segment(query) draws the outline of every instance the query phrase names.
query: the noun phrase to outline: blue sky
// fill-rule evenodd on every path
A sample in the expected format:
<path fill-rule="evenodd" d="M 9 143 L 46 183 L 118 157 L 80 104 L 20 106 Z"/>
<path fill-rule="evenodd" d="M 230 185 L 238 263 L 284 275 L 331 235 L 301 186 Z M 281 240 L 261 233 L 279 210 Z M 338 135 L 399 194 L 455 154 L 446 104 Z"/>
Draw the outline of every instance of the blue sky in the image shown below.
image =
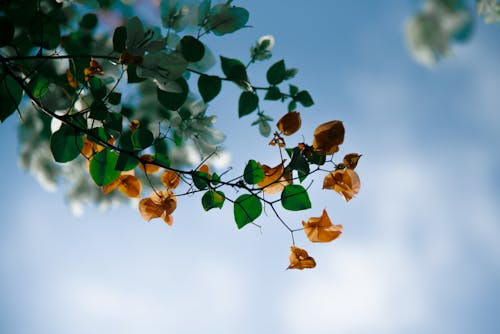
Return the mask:
<path fill-rule="evenodd" d="M 300 68 L 295 83 L 311 92 L 316 104 L 302 112 L 304 126 L 294 139 L 311 138 L 315 125 L 334 119 L 344 120 L 347 136 L 340 153 L 359 152 L 363 154 L 358 170 L 362 184 L 358 197 L 347 203 L 335 193 L 319 190 L 320 179 L 312 186 L 312 210 L 283 217 L 299 221 L 319 214 L 326 206 L 334 223 L 344 225 L 343 237 L 330 244 L 311 244 L 301 235 L 296 242 L 316 258 L 318 267 L 309 271 L 286 271 L 290 244 L 289 235 L 271 216 L 261 218 L 262 232 L 249 226 L 239 232 L 233 223 L 231 208 L 205 213 L 196 197 L 179 203 L 173 228 L 158 221 L 146 224 L 135 209 L 125 206 L 102 213 L 89 207 L 82 218 L 73 217 L 61 192 L 46 193 L 31 176 L 17 168 L 15 116 L 0 126 L 2 152 L 0 181 L 3 186 L 0 235 L 0 333 L 242 333 L 455 333 L 499 333 L 500 325 L 497 314 L 500 296 L 500 119 L 500 28 L 477 21 L 471 41 L 453 48 L 453 56 L 430 70 L 413 62 L 404 42 L 404 22 L 416 8 L 414 1 L 385 2 L 291 1 L 238 1 L 250 11 L 252 28 L 221 39 L 207 38 L 215 54 L 247 60 L 249 47 L 264 33 L 276 36 L 273 60 L 284 58 L 288 66 Z M 231 164 L 238 171 L 248 159 L 271 161 L 279 159 L 250 124 L 253 119 L 237 119 L 237 89 L 227 85 L 224 93 L 209 106 L 220 118 L 215 125 L 229 136 L 225 146 L 232 156 Z M 255 66 L 255 82 L 264 77 L 268 63 Z M 282 106 L 269 104 L 269 113 L 278 119 L 284 111 Z"/>

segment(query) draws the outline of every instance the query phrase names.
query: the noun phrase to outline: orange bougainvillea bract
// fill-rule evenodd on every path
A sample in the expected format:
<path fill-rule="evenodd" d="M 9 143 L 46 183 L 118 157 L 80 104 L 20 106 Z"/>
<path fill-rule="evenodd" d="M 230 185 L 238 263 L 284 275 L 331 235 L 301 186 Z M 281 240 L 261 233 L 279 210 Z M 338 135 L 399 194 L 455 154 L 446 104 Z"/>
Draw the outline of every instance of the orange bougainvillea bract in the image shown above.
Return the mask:
<path fill-rule="evenodd" d="M 148 174 L 153 174 L 157 172 L 162 168 L 158 166 L 153 164 L 145 163 L 140 162 L 138 165 L 139 168 L 144 172 Z M 138 157 L 142 160 L 144 160 L 148 162 L 152 162 L 154 161 L 153 157 L 149 154 L 145 154 Z"/>
<path fill-rule="evenodd" d="M 329 242 L 334 240 L 340 236 L 343 230 L 342 225 L 333 225 L 325 209 L 324 209 L 320 218 L 312 217 L 306 222 L 302 222 L 304 229 L 305 234 L 311 242 Z"/>
<path fill-rule="evenodd" d="M 340 169 L 332 172 L 327 175 L 324 179 L 323 185 L 323 189 L 327 189 L 334 190 L 343 195 L 346 201 L 348 201 L 358 193 L 360 189 L 360 180 L 358 174 L 354 170 L 350 169 Z"/>
<path fill-rule="evenodd" d="M 276 125 L 277 127 L 283 134 L 287 136 L 291 135 L 299 130 L 301 126 L 301 120 L 300 113 L 295 111 L 291 111 L 286 114 L 278 121 Z"/>
<path fill-rule="evenodd" d="M 342 122 L 338 120 L 334 120 L 322 124 L 315 129 L 314 133 L 313 146 L 314 150 L 322 154 L 329 155 L 336 153 L 339 149 L 339 145 L 343 143 L 344 139 L 345 130 Z"/>
<path fill-rule="evenodd" d="M 152 219 L 161 217 L 168 225 L 173 225 L 173 219 L 172 214 L 176 208 L 177 204 L 177 198 L 172 191 L 168 190 L 159 190 L 152 193 L 150 197 L 142 199 L 139 203 L 139 210 L 141 215 L 146 221 L 150 221 Z"/>
<path fill-rule="evenodd" d="M 343 161 L 344 166 L 349 169 L 355 169 L 361 156 L 360 154 L 356 153 L 351 153 L 344 156 Z"/>
<path fill-rule="evenodd" d="M 170 170 L 166 170 L 161 176 L 161 181 L 166 188 L 169 189 L 173 189 L 177 188 L 180 183 L 180 175 Z"/>
<path fill-rule="evenodd" d="M 286 178 L 288 177 L 284 174 L 284 166 L 282 162 L 280 164 L 272 168 L 264 164 L 264 165 L 259 164 L 264 172 L 264 179 L 260 182 L 257 185 L 262 189 L 264 193 L 269 194 L 274 194 L 278 193 L 283 190 L 284 186 L 290 183 L 290 177 Z"/>
<path fill-rule="evenodd" d="M 142 185 L 138 178 L 134 175 L 134 171 L 121 172 L 120 176 L 111 183 L 102 187 L 103 194 L 108 194 L 117 189 L 121 192 L 130 197 L 134 198 L 139 197 L 142 189 Z"/>
<path fill-rule="evenodd" d="M 287 269 L 295 269 L 302 270 L 308 268 L 314 268 L 316 265 L 314 258 L 310 257 L 307 252 L 303 249 L 299 248 L 300 247 L 291 246 L 291 253 L 289 257 L 290 263 Z"/>

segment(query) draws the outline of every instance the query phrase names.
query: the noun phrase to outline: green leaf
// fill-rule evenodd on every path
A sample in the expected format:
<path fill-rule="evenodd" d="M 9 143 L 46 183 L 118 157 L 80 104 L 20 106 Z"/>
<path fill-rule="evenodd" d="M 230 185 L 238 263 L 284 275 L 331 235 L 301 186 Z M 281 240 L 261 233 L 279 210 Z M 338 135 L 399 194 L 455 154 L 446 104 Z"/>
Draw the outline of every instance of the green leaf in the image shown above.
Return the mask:
<path fill-rule="evenodd" d="M 101 100 L 105 97 L 107 93 L 107 89 L 106 86 L 100 78 L 94 76 L 89 79 L 89 83 L 91 92 L 94 98 L 94 100 Z"/>
<path fill-rule="evenodd" d="M 303 210 L 311 208 L 311 203 L 307 191 L 303 186 L 299 185 L 286 185 L 281 194 L 281 202 L 283 207 L 288 210 L 295 211 Z"/>
<path fill-rule="evenodd" d="M 267 81 L 272 85 L 276 85 L 280 83 L 285 79 L 286 73 L 286 69 L 284 60 L 280 60 L 271 66 L 268 70 L 266 74 Z"/>
<path fill-rule="evenodd" d="M 137 74 L 137 66 L 135 65 L 128 65 L 127 68 L 127 82 L 130 83 L 137 83 L 142 82 L 146 80 L 146 78 L 139 77 Z"/>
<path fill-rule="evenodd" d="M 236 59 L 228 58 L 221 56 L 220 57 L 222 70 L 225 75 L 228 79 L 233 81 L 238 84 L 242 84 L 248 82 L 248 78 L 245 65 L 240 61 Z"/>
<path fill-rule="evenodd" d="M 89 130 L 90 134 L 90 136 L 88 136 L 88 139 L 94 142 L 99 143 L 99 140 L 105 142 L 106 142 L 109 140 L 109 136 L 106 132 L 106 130 L 102 127 L 97 127 Z"/>
<path fill-rule="evenodd" d="M 290 84 L 289 87 L 289 92 L 291 96 L 295 96 L 299 91 L 299 88 L 297 86 Z"/>
<path fill-rule="evenodd" d="M 129 155 L 125 153 L 120 153 L 115 166 L 114 169 L 120 171 L 128 171 L 134 169 L 138 164 L 138 160 Z"/>
<path fill-rule="evenodd" d="M 4 16 L 0 16 L 0 47 L 3 47 L 10 44 L 14 37 L 15 26 L 14 25 L 13 21 L 8 17 Z"/>
<path fill-rule="evenodd" d="M 235 221 L 239 229 L 243 228 L 247 224 L 252 222 L 260 216 L 262 212 L 262 204 L 259 198 L 250 194 L 243 194 L 236 199 L 234 203 L 234 215 Z"/>
<path fill-rule="evenodd" d="M 36 19 L 32 20 L 28 28 L 28 32 L 34 45 L 42 47 L 42 48 L 51 50 L 56 48 L 60 43 L 61 36 L 60 33 L 59 25 L 54 22 L 47 16 L 42 14 L 43 15 L 38 15 Z"/>
<path fill-rule="evenodd" d="M 258 95 L 257 95 L 251 92 L 243 91 L 245 92 L 242 92 L 239 99 L 238 108 L 238 113 L 240 118 L 251 113 L 258 108 L 259 100 Z"/>
<path fill-rule="evenodd" d="M 207 188 L 209 183 L 210 177 L 207 173 L 199 171 L 195 171 L 192 176 L 194 185 L 195 185 L 197 189 L 202 190 Z"/>
<path fill-rule="evenodd" d="M 203 58 L 205 50 L 204 44 L 194 37 L 189 35 L 185 35 L 180 42 L 180 46 L 181 52 L 183 56 L 187 61 L 191 62 L 195 62 L 199 61 Z"/>
<path fill-rule="evenodd" d="M 200 94 L 205 102 L 209 102 L 218 95 L 221 89 L 222 85 L 221 80 L 219 77 L 201 74 L 198 80 L 198 87 Z"/>
<path fill-rule="evenodd" d="M 43 96 L 48 92 L 49 88 L 49 81 L 44 77 L 40 74 L 36 74 L 30 81 L 28 85 L 28 88 L 31 92 L 35 98 L 39 98 Z"/>
<path fill-rule="evenodd" d="M 111 92 L 108 97 L 108 102 L 113 105 L 117 105 L 121 102 L 121 98 L 122 94 L 117 92 Z"/>
<path fill-rule="evenodd" d="M 167 155 L 162 153 L 157 153 L 153 155 L 152 158 L 154 162 L 159 164 L 166 168 L 170 167 L 171 163 L 171 162 Z"/>
<path fill-rule="evenodd" d="M 292 100 L 288 105 L 288 111 L 295 111 L 297 109 L 297 105 L 295 101 Z"/>
<path fill-rule="evenodd" d="M 246 183 L 251 184 L 256 184 L 262 181 L 265 177 L 264 172 L 261 166 L 254 160 L 249 160 L 244 170 L 244 174 L 243 177 Z"/>
<path fill-rule="evenodd" d="M 140 151 L 152 145 L 154 141 L 154 136 L 152 132 L 146 129 L 138 129 L 133 132 L 131 137 L 134 150 L 139 151 Z"/>
<path fill-rule="evenodd" d="M 295 96 L 295 100 L 302 104 L 305 107 L 313 106 L 314 102 L 308 91 L 304 90 L 302 91 L 301 91 Z"/>
<path fill-rule="evenodd" d="M 267 137 L 270 135 L 271 131 L 271 127 L 267 121 L 262 121 L 260 122 L 259 123 L 259 132 L 262 136 Z"/>
<path fill-rule="evenodd" d="M 212 7 L 209 12 L 208 21 L 204 28 L 208 31 L 213 31 L 215 35 L 223 35 L 229 33 L 231 33 L 244 27 L 248 21 L 249 17 L 249 13 L 246 9 L 239 7 L 233 6 L 231 7 L 227 4 L 219 4 Z"/>
<path fill-rule="evenodd" d="M 215 172 L 211 175 L 211 179 L 210 181 L 213 186 L 217 186 L 220 182 L 220 176 L 216 173 Z"/>
<path fill-rule="evenodd" d="M 264 99 L 267 100 L 278 100 L 282 98 L 282 93 L 281 93 L 279 88 L 275 86 L 271 86 L 267 91 L 265 96 Z"/>
<path fill-rule="evenodd" d="M 120 170 L 115 169 L 119 157 L 116 152 L 112 151 L 108 148 L 106 148 L 95 155 L 90 162 L 89 171 L 94 182 L 99 186 L 103 186 L 109 184 L 115 180 L 121 174 Z"/>
<path fill-rule="evenodd" d="M 165 107 L 170 110 L 177 110 L 183 105 L 187 98 L 189 92 L 189 88 L 187 83 L 185 79 L 181 77 L 175 80 L 179 85 L 183 91 L 180 93 L 176 93 L 164 91 L 159 88 L 157 90 L 157 97 L 159 102 Z"/>
<path fill-rule="evenodd" d="M 118 53 L 120 53 L 124 50 L 126 46 L 127 34 L 127 30 L 125 26 L 119 26 L 114 30 L 113 37 L 113 50 Z"/>
<path fill-rule="evenodd" d="M 90 107 L 90 118 L 97 120 L 103 121 L 107 119 L 109 115 L 109 111 L 105 103 L 101 100 L 96 100 L 94 101 L 93 101 Z"/>
<path fill-rule="evenodd" d="M 55 161 L 63 163 L 71 161 L 78 157 L 84 145 L 82 135 L 77 134 L 75 130 L 66 125 L 62 125 L 60 129 L 52 134 L 50 140 L 50 148 L 53 155 Z"/>
<path fill-rule="evenodd" d="M 202 205 L 205 211 L 209 211 L 210 209 L 217 208 L 222 208 L 225 200 L 225 195 L 222 191 L 217 191 L 209 190 L 203 195 L 202 200 Z"/>
<path fill-rule="evenodd" d="M 88 13 L 83 16 L 81 21 L 80 22 L 80 28 L 91 30 L 93 29 L 97 26 L 98 20 L 97 15 L 93 13 Z"/>
<path fill-rule="evenodd" d="M 17 107 L 22 99 L 23 91 L 21 87 L 10 75 L 6 75 L 0 83 L 0 122 L 4 122 L 7 117 L 8 117 L 17 110 Z"/>

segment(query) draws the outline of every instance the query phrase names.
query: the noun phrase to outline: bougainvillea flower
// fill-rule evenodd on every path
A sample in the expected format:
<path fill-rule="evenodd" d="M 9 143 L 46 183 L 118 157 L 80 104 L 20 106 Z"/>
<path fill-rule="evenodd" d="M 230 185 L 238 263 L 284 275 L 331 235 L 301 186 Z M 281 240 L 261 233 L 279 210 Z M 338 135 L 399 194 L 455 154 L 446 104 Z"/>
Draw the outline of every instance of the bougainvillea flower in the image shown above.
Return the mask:
<path fill-rule="evenodd" d="M 358 174 L 354 170 L 350 169 L 340 169 L 332 172 L 327 175 L 324 179 L 323 185 L 323 189 L 327 189 L 334 190 L 341 194 L 348 201 L 358 193 L 360 189 L 360 180 Z"/>
<path fill-rule="evenodd" d="M 342 122 L 338 120 L 335 120 L 322 124 L 315 129 L 314 135 L 313 146 L 314 150 L 322 154 L 329 155 L 333 154 L 339 150 L 338 146 L 343 143 L 344 139 L 345 130 Z"/>
<path fill-rule="evenodd" d="M 161 177 L 161 181 L 166 188 L 169 189 L 176 189 L 179 184 L 181 179 L 179 175 L 179 174 L 176 173 L 170 170 L 166 170 L 162 175 Z"/>
<path fill-rule="evenodd" d="M 132 198 L 139 197 L 142 189 L 142 185 L 138 178 L 134 174 L 134 170 L 130 171 L 122 172 L 118 178 L 111 183 L 102 187 L 103 194 L 108 194 L 117 189 L 123 193 L 127 196 Z"/>
<path fill-rule="evenodd" d="M 105 147 L 93 141 L 89 140 L 87 136 L 86 136 L 82 139 L 84 140 L 84 144 L 80 152 L 80 153 L 88 159 L 89 159 L 95 154 L 103 150 L 104 150 Z M 112 145 L 116 142 L 114 138 L 109 138 L 108 143 Z"/>
<path fill-rule="evenodd" d="M 126 50 L 128 54 L 132 56 L 141 57 L 147 52 L 157 52 L 166 48 L 166 42 L 159 32 L 152 29 L 144 30 L 142 23 L 137 16 L 135 16 L 129 20 L 126 26 L 127 31 Z"/>
<path fill-rule="evenodd" d="M 306 268 L 314 268 L 316 265 L 314 258 L 310 257 L 307 252 L 303 249 L 299 248 L 300 247 L 291 246 L 291 253 L 289 257 L 290 263 L 290 264 L 287 269 L 295 269 L 302 270 Z"/>
<path fill-rule="evenodd" d="M 306 222 L 302 222 L 304 229 L 305 234 L 311 242 L 329 242 L 334 240 L 340 236 L 343 230 L 342 225 L 333 225 L 325 209 L 324 209 L 322 213 L 321 217 L 312 217 Z"/>
<path fill-rule="evenodd" d="M 153 174 L 159 171 L 162 168 L 159 166 L 154 164 L 139 162 L 138 166 L 142 171 L 148 174 Z M 142 160 L 144 160 L 148 162 L 154 162 L 154 160 L 150 154 L 145 154 L 138 157 Z"/>
<path fill-rule="evenodd" d="M 297 131 L 298 131 L 301 126 L 301 120 L 300 113 L 295 111 L 291 111 L 293 112 L 289 112 L 282 117 L 277 123 L 277 127 L 283 134 L 287 136 L 291 135 Z"/>
<path fill-rule="evenodd" d="M 144 220 L 149 221 L 152 219 L 161 217 L 168 225 L 173 225 L 173 219 L 172 214 L 176 208 L 177 204 L 177 199 L 173 192 L 169 190 L 159 190 L 152 193 L 150 197 L 142 199 L 139 203 L 139 211 Z"/>
<path fill-rule="evenodd" d="M 264 193 L 269 194 L 275 194 L 281 192 L 286 185 L 290 183 L 291 177 L 284 174 L 284 167 L 283 162 L 272 168 L 264 164 L 264 165 L 259 163 L 264 173 L 264 179 L 260 182 L 256 184 L 262 189 Z"/>
<path fill-rule="evenodd" d="M 69 87 L 75 88 L 79 85 L 78 84 L 75 78 L 70 69 L 67 69 L 66 72 L 66 76 L 68 83 L 71 86 Z"/>

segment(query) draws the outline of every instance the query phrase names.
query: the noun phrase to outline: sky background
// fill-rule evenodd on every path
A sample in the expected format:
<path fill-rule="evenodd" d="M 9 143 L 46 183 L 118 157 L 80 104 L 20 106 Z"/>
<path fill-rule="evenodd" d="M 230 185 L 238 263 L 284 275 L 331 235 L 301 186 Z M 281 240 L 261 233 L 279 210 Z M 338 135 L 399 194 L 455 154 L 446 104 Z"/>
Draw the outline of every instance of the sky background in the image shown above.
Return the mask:
<path fill-rule="evenodd" d="M 74 217 L 61 192 L 46 193 L 31 176 L 17 167 L 16 116 L 0 126 L 2 200 L 0 214 L 0 332 L 8 334 L 33 333 L 180 333 L 254 334 L 259 333 L 315 334 L 338 333 L 500 333 L 500 162 L 500 26 L 487 26 L 477 20 L 471 41 L 453 48 L 453 56 L 431 70 L 413 62 L 404 41 L 404 21 L 418 8 L 415 1 L 239 1 L 235 3 L 249 9 L 251 27 L 226 37 L 205 39 L 215 54 L 247 60 L 249 47 L 263 34 L 273 34 L 276 40 L 272 61 L 255 66 L 253 81 L 264 84 L 265 68 L 283 57 L 289 67 L 300 68 L 294 83 L 310 91 L 316 105 L 302 110 L 303 126 L 294 139 L 311 138 L 316 125 L 334 119 L 343 119 L 347 134 L 340 153 L 358 152 L 364 154 L 357 169 L 361 179 L 361 192 L 347 204 L 336 192 L 320 190 L 321 179 L 311 186 L 312 209 L 284 216 L 295 224 L 312 216 L 318 217 L 325 206 L 334 223 L 344 225 L 343 237 L 330 244 L 310 244 L 304 236 L 297 234 L 297 246 L 306 248 L 319 264 L 314 270 L 287 271 L 290 236 L 272 216 L 259 218 L 263 231 L 249 226 L 237 231 L 230 207 L 205 213 L 197 197 L 179 201 L 173 228 L 158 220 L 145 224 L 136 209 L 124 206 L 103 213 L 89 206 L 83 217 Z M 240 171 L 248 159 L 275 162 L 279 159 L 251 125 L 252 117 L 237 119 L 238 89 L 226 84 L 221 95 L 208 108 L 220 117 L 215 126 L 228 135 L 225 146 L 232 156 L 231 165 Z M 286 110 L 280 104 L 270 104 L 266 110 L 277 119 Z"/>

